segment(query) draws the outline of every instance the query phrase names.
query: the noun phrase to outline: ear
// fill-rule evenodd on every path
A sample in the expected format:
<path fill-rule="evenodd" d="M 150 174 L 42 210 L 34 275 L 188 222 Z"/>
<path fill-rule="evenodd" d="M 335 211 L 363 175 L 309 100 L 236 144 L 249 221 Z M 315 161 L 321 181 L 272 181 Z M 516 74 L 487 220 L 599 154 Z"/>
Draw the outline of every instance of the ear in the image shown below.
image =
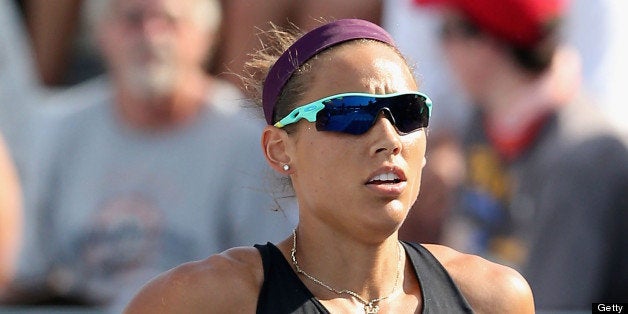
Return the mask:
<path fill-rule="evenodd" d="M 285 165 L 290 165 L 291 160 L 290 153 L 290 139 L 288 135 L 285 131 L 273 126 L 266 126 L 263 131 L 261 141 L 262 149 L 269 165 L 276 171 L 283 174 L 289 174 L 292 170 L 284 170 Z"/>

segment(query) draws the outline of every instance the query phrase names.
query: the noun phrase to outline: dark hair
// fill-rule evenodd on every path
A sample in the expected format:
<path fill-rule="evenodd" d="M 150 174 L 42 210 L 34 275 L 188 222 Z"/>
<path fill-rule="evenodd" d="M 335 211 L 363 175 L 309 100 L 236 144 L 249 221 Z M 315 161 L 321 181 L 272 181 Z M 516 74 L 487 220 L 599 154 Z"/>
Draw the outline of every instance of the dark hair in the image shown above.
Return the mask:
<path fill-rule="evenodd" d="M 550 67 L 554 53 L 558 44 L 558 37 L 560 20 L 556 19 L 549 22 L 544 26 L 541 32 L 541 38 L 532 45 L 525 46 L 517 45 L 503 39 L 499 39 L 483 29 L 476 23 L 469 19 L 462 19 L 454 21 L 446 21 L 441 26 L 439 36 L 443 39 L 458 36 L 465 38 L 477 38 L 487 36 L 496 40 L 502 44 L 506 48 L 517 65 L 529 73 L 536 75 L 542 73 Z"/>
<path fill-rule="evenodd" d="M 533 45 L 523 46 L 514 44 L 506 40 L 500 39 L 483 30 L 480 26 L 468 19 L 462 19 L 454 21 L 445 22 L 441 27 L 440 32 L 440 37 L 445 39 L 454 36 L 460 36 L 466 38 L 474 38 L 485 36 L 493 38 L 499 42 L 510 54 L 516 64 L 524 70 L 534 75 L 540 74 L 547 70 L 551 65 L 552 59 L 559 42 L 561 19 L 557 18 L 547 22 L 542 28 L 541 32 L 541 36 Z"/>
<path fill-rule="evenodd" d="M 559 43 L 561 19 L 557 18 L 550 21 L 543 26 L 541 39 L 536 42 L 533 46 L 527 47 L 521 47 L 511 46 L 510 51 L 516 63 L 525 70 L 533 74 L 540 74 L 546 71 L 551 66 L 552 60 Z"/>

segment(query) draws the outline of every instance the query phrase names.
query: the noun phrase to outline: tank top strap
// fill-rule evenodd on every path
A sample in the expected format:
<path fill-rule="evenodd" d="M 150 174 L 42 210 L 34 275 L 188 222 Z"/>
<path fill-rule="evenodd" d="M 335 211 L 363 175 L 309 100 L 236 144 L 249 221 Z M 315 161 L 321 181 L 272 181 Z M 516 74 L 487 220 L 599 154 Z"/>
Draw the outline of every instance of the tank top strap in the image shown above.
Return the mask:
<path fill-rule="evenodd" d="M 424 247 L 419 244 L 401 241 L 413 265 L 415 274 L 420 284 L 421 291 L 423 298 L 423 313 L 473 313 L 472 309 L 447 271 L 441 263 L 437 260 L 435 256 Z"/>
<path fill-rule="evenodd" d="M 259 252 L 261 256 L 262 261 L 264 278 L 268 278 L 268 273 L 271 266 L 271 254 L 269 248 L 270 241 L 266 245 L 256 244 L 254 246 Z"/>
<path fill-rule="evenodd" d="M 264 270 L 264 281 L 258 297 L 257 313 L 300 313 L 304 314 L 309 313 L 329 313 L 325 308 L 312 294 L 298 277 L 279 249 L 269 241 L 266 245 L 254 245 L 260 253 Z"/>

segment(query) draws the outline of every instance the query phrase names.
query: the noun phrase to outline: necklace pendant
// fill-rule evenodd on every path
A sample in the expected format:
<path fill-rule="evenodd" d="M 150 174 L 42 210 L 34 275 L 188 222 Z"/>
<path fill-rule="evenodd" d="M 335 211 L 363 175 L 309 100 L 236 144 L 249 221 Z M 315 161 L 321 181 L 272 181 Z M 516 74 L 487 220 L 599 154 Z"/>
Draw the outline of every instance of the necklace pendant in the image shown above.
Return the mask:
<path fill-rule="evenodd" d="M 366 314 L 377 314 L 379 310 L 379 306 L 378 305 L 374 305 L 371 303 L 367 304 L 366 303 L 364 307 L 365 313 Z"/>

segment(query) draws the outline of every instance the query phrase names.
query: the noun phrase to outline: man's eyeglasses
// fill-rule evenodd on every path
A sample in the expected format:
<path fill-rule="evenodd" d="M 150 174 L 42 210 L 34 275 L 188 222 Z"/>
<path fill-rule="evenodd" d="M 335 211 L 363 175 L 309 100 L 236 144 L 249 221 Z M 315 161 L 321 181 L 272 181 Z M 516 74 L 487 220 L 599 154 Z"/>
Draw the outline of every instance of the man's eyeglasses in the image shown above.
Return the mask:
<path fill-rule="evenodd" d="M 316 122 L 317 131 L 331 131 L 359 135 L 368 131 L 376 121 L 379 113 L 383 111 L 396 128 L 399 134 L 404 135 L 428 126 L 431 114 L 432 102 L 427 95 L 417 92 L 406 92 L 382 95 L 362 93 L 346 93 L 334 95 L 312 102 L 296 108 L 273 126 L 280 128 L 295 123 L 301 119 L 305 119 L 310 122 Z"/>

